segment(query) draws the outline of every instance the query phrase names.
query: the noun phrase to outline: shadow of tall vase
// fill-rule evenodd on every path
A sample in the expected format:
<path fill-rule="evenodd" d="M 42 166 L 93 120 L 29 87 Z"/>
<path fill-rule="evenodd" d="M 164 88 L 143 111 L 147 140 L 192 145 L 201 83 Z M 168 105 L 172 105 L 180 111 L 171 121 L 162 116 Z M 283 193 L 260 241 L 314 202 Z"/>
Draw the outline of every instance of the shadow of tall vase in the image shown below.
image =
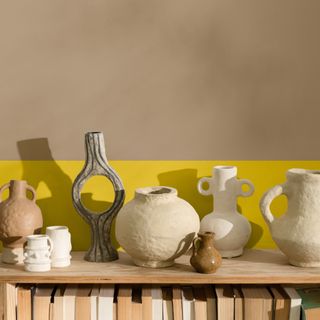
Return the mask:
<path fill-rule="evenodd" d="M 25 180 L 37 190 L 41 189 L 46 195 L 37 200 L 37 204 L 41 209 L 44 221 L 44 226 L 55 225 L 67 225 L 72 235 L 72 244 L 74 249 L 79 250 L 85 249 L 89 244 L 90 235 L 88 228 L 76 212 L 73 206 L 71 197 L 72 181 L 69 175 L 65 173 L 54 159 L 50 149 L 48 139 L 44 137 L 18 141 L 17 146 L 22 162 L 23 171 L 21 179 Z"/>

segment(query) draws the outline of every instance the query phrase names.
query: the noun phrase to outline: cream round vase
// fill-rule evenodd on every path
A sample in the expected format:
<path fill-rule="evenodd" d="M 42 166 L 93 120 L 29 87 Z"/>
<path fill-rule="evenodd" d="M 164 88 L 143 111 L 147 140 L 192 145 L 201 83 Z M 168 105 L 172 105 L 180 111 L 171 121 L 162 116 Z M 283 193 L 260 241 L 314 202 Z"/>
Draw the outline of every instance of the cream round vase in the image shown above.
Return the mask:
<path fill-rule="evenodd" d="M 119 243 L 132 258 L 135 264 L 140 266 L 156 268 L 167 267 L 173 265 L 175 259 L 185 253 L 191 245 L 194 238 L 199 231 L 200 223 L 198 214 L 190 204 L 177 196 L 177 190 L 172 187 L 150 187 L 137 189 L 135 193 L 135 198 L 126 204 L 120 211 L 116 219 L 116 237 Z"/>
<path fill-rule="evenodd" d="M 268 225 L 273 239 L 279 248 L 288 258 L 291 264 L 300 267 L 320 267 L 320 171 L 300 169 L 290 169 L 287 173 L 287 181 L 283 184 L 277 185 L 265 193 L 260 202 L 260 209 L 265 220 Z M 286 195 L 288 199 L 288 207 L 287 212 L 278 218 L 274 217 L 270 209 L 271 201 L 282 194 Z"/>

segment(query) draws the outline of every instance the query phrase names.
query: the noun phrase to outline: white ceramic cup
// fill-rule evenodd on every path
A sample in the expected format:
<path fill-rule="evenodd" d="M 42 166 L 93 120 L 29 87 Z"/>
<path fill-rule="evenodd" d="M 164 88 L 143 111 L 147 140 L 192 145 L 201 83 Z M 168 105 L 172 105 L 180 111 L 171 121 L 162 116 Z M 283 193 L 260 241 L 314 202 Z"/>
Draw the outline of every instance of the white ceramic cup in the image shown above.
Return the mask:
<path fill-rule="evenodd" d="M 33 272 L 40 272 L 49 271 L 51 268 L 51 264 L 50 255 L 53 249 L 53 243 L 49 236 L 45 235 L 30 235 L 26 237 L 27 241 L 24 246 L 24 258 L 25 256 L 24 262 L 25 270 Z"/>
<path fill-rule="evenodd" d="M 70 265 L 71 256 L 70 252 L 72 248 L 71 241 L 71 235 L 67 226 L 50 226 L 46 228 L 46 234 L 49 236 L 53 243 L 54 248 L 51 254 L 51 263 L 52 267 L 65 267 Z"/>

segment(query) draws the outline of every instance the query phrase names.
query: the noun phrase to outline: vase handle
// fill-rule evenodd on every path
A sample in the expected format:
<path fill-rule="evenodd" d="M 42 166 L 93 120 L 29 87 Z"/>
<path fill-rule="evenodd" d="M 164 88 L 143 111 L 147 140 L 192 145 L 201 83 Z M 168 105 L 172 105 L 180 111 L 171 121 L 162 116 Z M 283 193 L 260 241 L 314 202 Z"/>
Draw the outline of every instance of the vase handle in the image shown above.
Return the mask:
<path fill-rule="evenodd" d="M 284 189 L 284 185 L 276 185 L 265 193 L 261 199 L 260 202 L 260 209 L 264 219 L 268 225 L 270 227 L 275 218 L 272 213 L 270 209 L 271 204 L 274 199 L 282 194 L 285 194 Z"/>
<path fill-rule="evenodd" d="M 200 194 L 205 196 L 213 194 L 212 193 L 212 178 L 204 177 L 198 181 L 197 187 L 198 191 Z M 208 183 L 209 186 L 208 189 L 203 189 L 203 185 L 204 183 Z"/>
<path fill-rule="evenodd" d="M 239 180 L 238 181 L 238 186 L 239 190 L 238 193 L 240 196 L 247 197 L 251 196 L 254 193 L 255 189 L 253 184 L 250 180 L 246 179 L 241 179 Z M 245 185 L 249 186 L 249 190 L 247 191 L 243 191 L 242 188 L 243 185 Z"/>
<path fill-rule="evenodd" d="M 36 200 L 36 192 L 34 188 L 32 186 L 28 185 L 27 184 L 26 189 L 32 193 L 32 199 L 31 199 L 34 203 Z"/>
<path fill-rule="evenodd" d="M 4 185 L 0 188 L 0 204 L 2 201 L 2 194 L 6 189 L 10 187 L 10 183 L 8 183 Z"/>
<path fill-rule="evenodd" d="M 197 254 L 196 249 L 196 245 L 198 241 L 201 241 L 201 238 L 199 237 L 195 237 L 193 240 L 193 249 L 192 247 L 193 251 L 193 255 L 196 255 Z"/>

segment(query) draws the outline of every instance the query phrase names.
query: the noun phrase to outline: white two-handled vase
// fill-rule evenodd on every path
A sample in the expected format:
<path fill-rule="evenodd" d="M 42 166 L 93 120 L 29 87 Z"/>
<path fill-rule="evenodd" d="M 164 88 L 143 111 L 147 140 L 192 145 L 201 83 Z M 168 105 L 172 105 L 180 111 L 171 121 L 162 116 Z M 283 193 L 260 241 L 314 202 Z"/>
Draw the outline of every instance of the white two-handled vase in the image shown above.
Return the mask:
<path fill-rule="evenodd" d="M 46 228 L 46 234 L 49 236 L 53 243 L 53 250 L 51 254 L 51 266 L 56 268 L 69 266 L 71 262 L 71 257 L 70 253 L 72 248 L 71 241 L 71 235 L 67 226 L 50 226 Z"/>
<path fill-rule="evenodd" d="M 205 177 L 199 180 L 198 185 L 198 190 L 201 195 L 213 195 L 214 201 L 213 208 L 213 212 L 207 215 L 201 220 L 200 233 L 211 232 L 215 233 L 215 246 L 224 258 L 229 258 L 239 256 L 243 253 L 243 249 L 250 237 L 251 233 L 251 226 L 248 220 L 237 211 L 237 196 L 249 197 L 254 191 L 254 186 L 248 179 L 237 179 L 237 168 L 234 166 L 217 166 L 213 168 L 213 177 L 209 178 Z M 249 187 L 247 191 L 243 191 L 242 187 L 245 185 Z M 204 189 L 205 182 L 209 187 Z"/>
<path fill-rule="evenodd" d="M 27 241 L 24 247 L 24 267 L 26 271 L 35 272 L 43 272 L 51 270 L 51 261 L 50 256 L 53 249 L 53 244 L 51 239 L 46 235 L 31 235 L 26 237 Z"/>
<path fill-rule="evenodd" d="M 260 208 L 263 216 L 270 230 L 273 239 L 279 248 L 288 258 L 291 264 L 300 267 L 320 267 L 320 170 L 291 169 L 287 171 L 287 180 L 284 184 L 280 184 L 275 186 L 265 193 L 260 202 Z M 288 199 L 288 207 L 287 212 L 278 218 L 274 217 L 270 210 L 270 206 L 273 200 L 282 194 L 286 195 Z"/>

